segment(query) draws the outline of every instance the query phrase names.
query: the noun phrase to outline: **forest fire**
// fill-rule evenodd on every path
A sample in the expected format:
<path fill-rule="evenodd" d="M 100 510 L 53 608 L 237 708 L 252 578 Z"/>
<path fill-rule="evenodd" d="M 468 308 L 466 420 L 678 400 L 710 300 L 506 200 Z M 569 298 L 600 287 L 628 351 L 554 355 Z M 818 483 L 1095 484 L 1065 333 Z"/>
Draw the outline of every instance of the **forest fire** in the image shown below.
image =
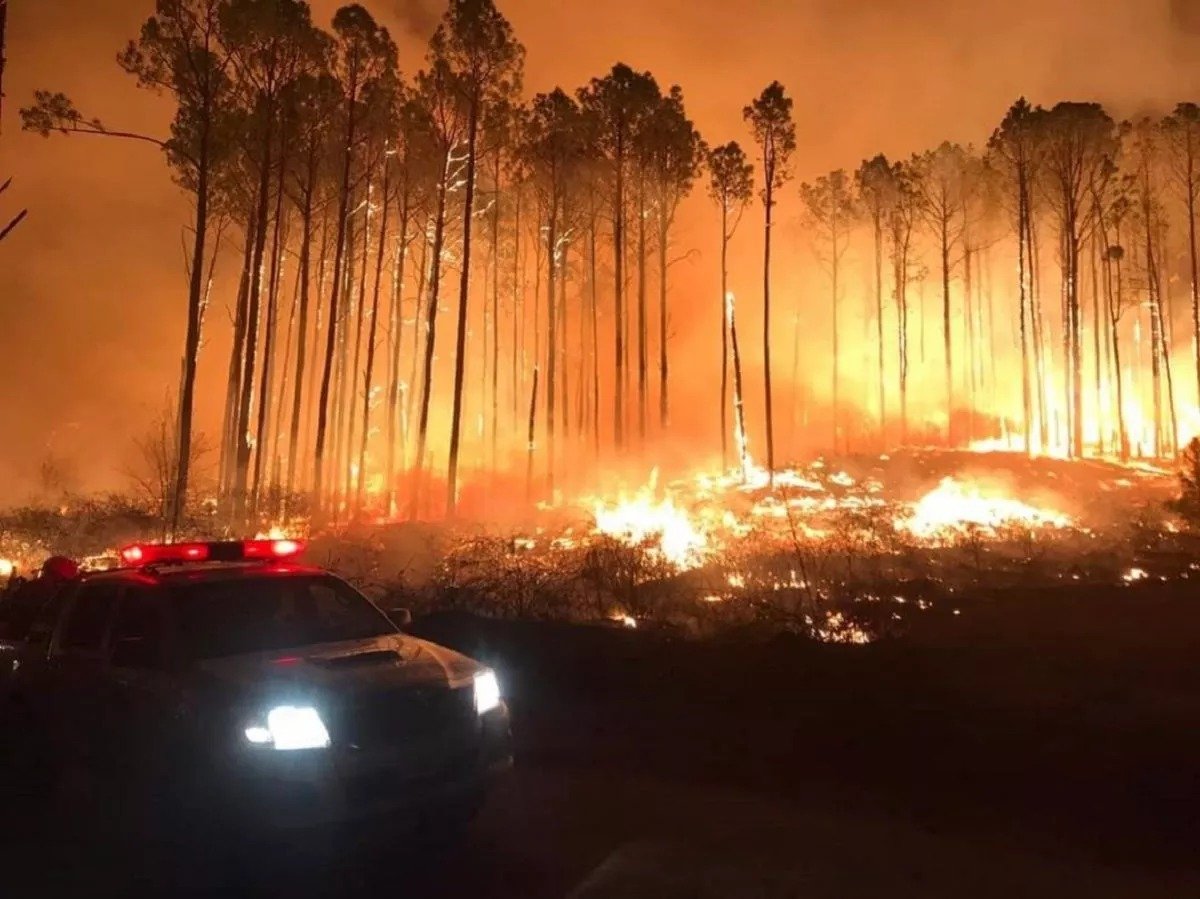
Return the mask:
<path fill-rule="evenodd" d="M 1069 517 L 1050 510 L 1040 509 L 1008 496 L 996 494 L 979 485 L 962 483 L 947 477 L 938 487 L 926 495 L 914 505 L 911 516 L 897 522 L 898 526 L 925 540 L 935 540 L 947 535 L 977 529 L 988 535 L 994 536 L 999 528 L 1007 526 L 1018 526 L 1030 529 L 1069 527 L 1072 523 Z"/>
<path fill-rule="evenodd" d="M 680 509 L 669 498 L 656 502 L 645 494 L 609 506 L 602 502 L 596 504 L 594 511 L 597 532 L 626 541 L 632 545 L 641 545 L 651 538 L 655 541 L 663 558 L 680 569 L 693 567 L 701 562 L 708 544 L 707 538 L 692 521 L 686 512 Z"/>
<path fill-rule="evenodd" d="M 1076 527 L 1072 516 L 1019 499 L 1002 486 L 959 476 L 947 476 L 913 502 L 895 497 L 897 484 L 886 485 L 877 478 L 858 479 L 819 460 L 807 466 L 785 469 L 775 474 L 779 493 L 766 489 L 766 472 L 752 465 L 752 476 L 742 483 L 735 474 L 699 475 L 658 486 L 656 477 L 635 494 L 612 501 L 594 500 L 591 505 L 595 534 L 613 538 L 633 547 L 651 547 L 656 554 L 679 571 L 694 569 L 750 536 L 816 542 L 831 539 L 843 517 L 877 511 L 893 532 L 926 546 L 939 546 L 966 536 L 988 539 L 1007 539 L 1015 529 L 1030 532 Z M 739 575 L 731 575 L 730 586 L 745 586 Z"/>
<path fill-rule="evenodd" d="M 13 823 L 4 883 L 11 896 L 156 891 L 185 881 L 197 896 L 243 893 L 605 895 L 763 892 L 964 897 L 986 882 L 996 895 L 1200 896 L 1194 850 L 1200 696 L 1200 154 L 1200 0 L 726 2 L 499 0 L 0 0 L 0 818 Z"/>
<path fill-rule="evenodd" d="M 526 471 L 526 492 L 536 499 L 581 489 L 606 463 L 686 441 L 707 454 L 718 440 L 727 466 L 730 440 L 743 489 L 799 489 L 804 499 L 763 505 L 755 518 L 837 506 L 776 462 L 805 453 L 920 444 L 1010 450 L 1054 458 L 1171 458 L 1200 424 L 1185 349 L 1200 333 L 1171 284 L 1191 280 L 1192 307 L 1198 302 L 1193 210 L 1172 198 L 1194 193 L 1200 109 L 1186 102 L 1160 118 L 1121 123 L 1098 104 L 1071 102 L 1038 108 L 1020 98 L 976 145 L 942 143 L 895 163 L 879 155 L 825 174 L 809 173 L 798 158 L 792 98 L 774 81 L 743 109 L 743 143 L 702 140 L 679 88 L 623 64 L 577 88 L 519 97 L 524 50 L 501 14 L 491 18 L 489 81 L 473 85 L 469 109 L 434 71 L 479 79 L 432 45 L 428 68 L 406 83 L 390 31 L 365 10 L 354 13 L 355 28 L 327 33 L 302 2 L 271 38 L 298 49 L 287 89 L 260 95 L 264 81 L 242 43 L 265 39 L 248 3 L 236 2 L 217 41 L 238 84 L 192 110 L 203 84 L 166 84 L 183 117 L 209 115 L 214 134 L 252 108 L 267 112 L 254 128 L 294 112 L 296 134 L 262 133 L 264 160 L 237 147 L 201 157 L 168 156 L 182 185 L 245 183 L 194 208 L 237 206 L 226 222 L 195 221 L 191 265 L 215 293 L 237 283 L 226 407 L 221 423 L 216 492 L 236 516 L 269 495 L 303 494 L 323 519 L 454 514 L 476 473 Z M 706 213 L 692 200 L 704 185 L 725 228 L 703 232 L 721 249 L 719 336 L 671 317 L 673 243 Z M 752 251 L 734 228 L 761 195 L 767 218 L 790 203 L 826 271 L 816 271 L 795 248 L 776 276 L 789 283 L 772 330 L 770 253 L 763 256 L 763 296 L 745 290 Z M 53 91 L 37 91 L 21 116 L 28 131 L 121 137 Z M 669 558 L 686 565 L 701 545 L 675 509 L 657 506 L 629 516 L 606 501 L 602 528 L 640 538 L 643 518 L 672 517 Z M 182 372 L 191 404 L 206 296 L 199 276 L 188 286 L 192 321 Z M 196 470 L 178 458 L 155 489 L 175 519 Z M 166 45 L 170 10 L 153 17 L 143 56 L 190 51 Z M 161 442 L 180 455 L 189 451 L 193 409 L 171 415 L 181 434 Z M 346 61 L 371 46 L 369 104 Z M 259 238 L 239 257 L 219 241 L 225 226 Z M 675 324 L 698 350 L 672 362 Z M 442 26 L 468 44 L 477 34 L 450 14 Z M 739 342 L 733 288 L 739 289 L 737 316 L 764 338 Z M 828 305 L 788 306 L 829 286 Z M 623 134 L 625 108 L 638 108 L 639 134 Z M 345 124 L 355 140 L 341 141 L 340 109 L 357 110 Z M 720 364 L 720 391 L 698 389 Z M 1055 283 L 1062 289 L 1062 320 L 1050 308 Z M 705 288 L 690 282 L 675 291 L 699 298 Z M 300 52 L 329 40 L 328 54 Z M 793 168 L 810 179 L 792 188 Z"/>
<path fill-rule="evenodd" d="M 61 93 L 31 85 L 20 123 L 35 136 L 91 134 L 99 142 L 139 138 L 168 150 L 161 180 L 188 194 L 187 303 L 180 388 L 138 450 L 137 501 L 82 501 L 45 465 L 45 516 L 20 519 L 0 539 L 0 552 L 22 563 L 74 540 L 102 554 L 104 529 L 72 524 L 94 511 L 143 537 L 235 532 L 378 544 L 405 530 L 428 532 L 447 583 L 464 571 L 511 574 L 522 598 L 566 570 L 601 579 L 598 616 L 643 621 L 638 593 L 662 582 L 696 583 L 695 604 L 718 615 L 766 593 L 822 639 L 856 639 L 820 602 L 889 594 L 860 587 L 870 577 L 945 579 L 1040 554 L 1047 547 L 1147 518 L 1156 533 L 1180 536 L 1187 527 L 1155 514 L 1173 463 L 1200 426 L 1200 293 L 1195 205 L 1180 201 L 1200 191 L 1200 107 L 1185 101 L 1133 122 L 1086 98 L 1020 99 L 971 120 L 972 143 L 949 143 L 939 133 L 896 139 L 892 160 L 877 153 L 885 127 L 851 147 L 821 148 L 822 172 L 799 134 L 816 134 L 782 81 L 743 85 L 719 101 L 624 63 L 538 94 L 523 90 L 526 49 L 502 11 L 490 3 L 448 5 L 423 61 L 408 57 L 381 10 L 351 4 L 326 21 L 316 5 L 238 0 L 204 1 L 226 11 L 212 20 L 213 48 L 160 83 L 148 60 L 193 57 L 180 6 L 144 3 L 148 19 L 120 68 L 175 103 L 176 125 L 156 131 L 214 143 L 188 147 L 111 127 Z M 262 45 L 288 49 L 286 71 L 263 71 Z M 1124 532 L 1119 571 L 1147 571 Z M 453 568 L 445 559 L 475 553 L 482 542 L 492 556 Z M 690 115 L 721 106 L 732 114 L 706 123 Z M 196 78 L 211 64 L 228 78 Z"/>

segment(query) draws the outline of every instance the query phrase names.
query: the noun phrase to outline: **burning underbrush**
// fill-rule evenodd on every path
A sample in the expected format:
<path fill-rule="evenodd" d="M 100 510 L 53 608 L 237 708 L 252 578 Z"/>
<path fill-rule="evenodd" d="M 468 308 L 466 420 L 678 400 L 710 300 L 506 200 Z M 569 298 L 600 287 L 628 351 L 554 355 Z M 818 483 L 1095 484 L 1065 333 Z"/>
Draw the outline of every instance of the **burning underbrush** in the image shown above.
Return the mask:
<path fill-rule="evenodd" d="M 762 469 L 661 481 L 653 474 L 638 488 L 541 507 L 517 527 L 409 522 L 359 524 L 313 536 L 309 556 L 376 595 L 411 605 L 415 612 L 456 609 L 496 616 L 609 622 L 613 626 L 672 629 L 692 635 L 735 629 L 796 633 L 827 642 L 863 643 L 906 632 L 923 618 L 969 614 L 973 597 L 984 591 L 1072 584 L 1127 585 L 1186 579 L 1196 570 L 1197 538 L 1165 509 L 1178 488 L 1173 473 L 1159 468 L 930 450 L 812 462 L 769 475 Z M 122 542 L 154 537 L 153 520 L 136 507 L 113 500 L 51 510 L 21 510 L 0 518 L 0 558 L 33 561 L 52 552 L 98 557 Z M 189 537 L 225 537 L 212 518 L 196 517 Z"/>
<path fill-rule="evenodd" d="M 908 451 L 891 455 L 818 461 L 776 473 L 773 484 L 762 469 L 660 482 L 653 476 L 639 488 L 542 508 L 523 526 L 501 532 L 399 524 L 372 529 L 373 561 L 359 559 L 374 587 L 398 593 L 420 611 L 450 607 L 484 614 L 611 622 L 614 626 L 669 628 L 692 634 L 738 629 L 795 632 L 827 642 L 863 643 L 905 632 L 921 616 L 959 616 L 980 590 L 1081 584 L 1125 584 L 1190 577 L 1195 539 L 1163 508 L 1176 489 L 1172 473 L 1154 467 L 1027 459 L 1014 455 Z M 346 567 L 341 555 L 354 539 L 345 535 L 313 546 L 334 566 Z"/>

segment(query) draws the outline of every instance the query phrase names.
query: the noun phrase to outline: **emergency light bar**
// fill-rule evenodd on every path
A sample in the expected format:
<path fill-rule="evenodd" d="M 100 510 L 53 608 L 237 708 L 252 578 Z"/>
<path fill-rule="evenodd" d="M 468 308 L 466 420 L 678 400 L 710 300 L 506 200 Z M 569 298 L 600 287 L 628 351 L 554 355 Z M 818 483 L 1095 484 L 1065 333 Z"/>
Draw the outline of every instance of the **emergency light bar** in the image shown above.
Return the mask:
<path fill-rule="evenodd" d="M 293 557 L 301 553 L 305 545 L 303 541 L 288 539 L 268 539 L 240 541 L 176 543 L 172 544 L 134 544 L 121 549 L 120 554 L 122 562 L 129 567 L 143 567 L 155 564 L 175 564 L 208 561 L 224 561 L 228 562 L 252 560 L 263 561 L 277 561 Z"/>

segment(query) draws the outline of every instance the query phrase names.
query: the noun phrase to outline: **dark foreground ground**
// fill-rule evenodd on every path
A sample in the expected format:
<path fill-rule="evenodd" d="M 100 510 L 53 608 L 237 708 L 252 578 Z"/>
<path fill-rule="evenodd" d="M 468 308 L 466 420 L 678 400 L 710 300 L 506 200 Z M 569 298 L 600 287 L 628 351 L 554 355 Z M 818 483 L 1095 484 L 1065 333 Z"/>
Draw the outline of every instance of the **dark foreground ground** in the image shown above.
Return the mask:
<path fill-rule="evenodd" d="M 489 804 L 464 844 L 435 853 L 396 833 L 321 834 L 233 870 L 201 845 L 168 854 L 146 847 L 81 847 L 64 825 L 57 839 L 7 838 L 0 873 L 0 896 L 249 895 L 600 897 L 615 896 L 976 897 L 1071 896 L 1190 897 L 1200 893 L 1200 597 L 1181 587 L 1140 586 L 1106 593 L 1083 589 L 963 600 L 960 616 L 930 614 L 905 640 L 863 647 L 817 646 L 795 640 L 690 642 L 648 632 L 443 617 L 418 623 L 418 631 L 490 661 L 500 671 L 513 705 L 518 768 Z"/>

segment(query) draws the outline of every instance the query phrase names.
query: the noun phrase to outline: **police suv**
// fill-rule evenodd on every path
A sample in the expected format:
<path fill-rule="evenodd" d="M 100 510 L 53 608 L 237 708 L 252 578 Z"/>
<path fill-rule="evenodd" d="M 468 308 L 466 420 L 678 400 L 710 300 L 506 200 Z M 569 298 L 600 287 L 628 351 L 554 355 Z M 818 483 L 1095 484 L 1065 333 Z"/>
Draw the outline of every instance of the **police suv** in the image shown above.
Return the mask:
<path fill-rule="evenodd" d="M 509 715 L 494 672 L 463 655 L 404 634 L 391 618 L 348 584 L 324 570 L 296 563 L 302 544 L 291 539 L 131 546 L 122 551 L 123 568 L 74 579 L 36 610 L 23 633 L 0 646 L 0 706 L 4 792 L 29 797 L 59 792 L 65 772 L 116 787 L 120 804 L 144 800 L 186 815 L 219 809 L 234 821 L 286 827 L 339 822 L 380 813 L 439 810 L 470 818 L 497 774 L 512 765 Z"/>

